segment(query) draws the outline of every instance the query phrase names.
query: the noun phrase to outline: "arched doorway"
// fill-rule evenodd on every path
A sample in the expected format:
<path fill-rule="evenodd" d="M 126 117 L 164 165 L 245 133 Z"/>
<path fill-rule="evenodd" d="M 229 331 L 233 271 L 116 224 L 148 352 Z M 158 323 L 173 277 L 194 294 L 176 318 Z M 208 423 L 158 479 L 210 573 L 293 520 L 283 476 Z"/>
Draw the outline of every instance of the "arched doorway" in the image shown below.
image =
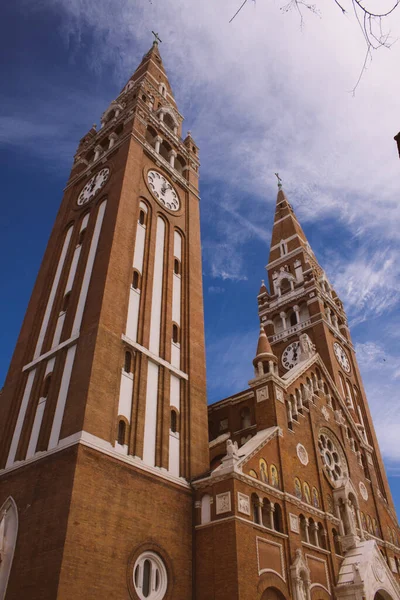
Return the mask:
<path fill-rule="evenodd" d="M 284 595 L 281 591 L 274 587 L 268 587 L 263 593 L 261 599 L 262 600 L 286 600 L 285 596 Z"/>

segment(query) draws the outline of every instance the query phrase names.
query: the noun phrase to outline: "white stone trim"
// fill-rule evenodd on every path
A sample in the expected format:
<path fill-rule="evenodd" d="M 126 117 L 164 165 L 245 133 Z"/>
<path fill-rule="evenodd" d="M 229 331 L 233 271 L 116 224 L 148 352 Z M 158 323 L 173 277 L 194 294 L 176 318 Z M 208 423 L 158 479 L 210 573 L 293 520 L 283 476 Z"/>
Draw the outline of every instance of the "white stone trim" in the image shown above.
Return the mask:
<path fill-rule="evenodd" d="M 331 591 L 329 575 L 327 564 L 327 561 L 323 559 L 310 554 L 306 554 L 305 556 L 308 563 L 308 559 L 310 559 L 315 560 L 324 564 L 325 573 L 327 582 L 328 588 L 327 588 L 321 584 L 315 583 L 310 585 L 310 590 L 314 588 L 315 587 L 320 587 L 327 591 L 329 595 L 330 593 L 331 595 Z"/>
<path fill-rule="evenodd" d="M 25 418 L 26 412 L 30 397 L 36 372 L 36 368 L 29 373 L 26 383 L 17 420 L 14 431 L 6 465 L 6 469 L 11 466 L 14 462 L 20 438 L 20 436 Z"/>
<path fill-rule="evenodd" d="M 289 238 L 283 238 L 280 243 L 270 247 L 270 251 L 278 249 L 281 247 L 281 243 L 284 242 L 287 244 L 288 242 L 298 238 L 304 243 L 306 243 L 306 241 L 297 233 L 293 235 L 288 237 Z"/>
<path fill-rule="evenodd" d="M 72 372 L 77 345 L 74 345 L 69 348 L 67 352 L 58 396 L 56 406 L 48 447 L 50 449 L 58 445 L 64 413 L 69 387 L 70 380 Z"/>
<path fill-rule="evenodd" d="M 79 338 L 79 334 L 71 337 L 60 344 L 57 347 L 53 348 L 44 354 L 40 356 L 33 361 L 27 364 L 23 367 L 22 371 L 26 371 L 31 369 L 42 361 L 47 359 L 55 354 L 60 350 L 64 348 L 74 344 Z"/>
<path fill-rule="evenodd" d="M 294 218 L 294 219 L 299 225 L 299 222 L 297 218 L 294 213 L 291 213 L 287 215 L 275 221 L 274 221 L 273 225 L 275 225 L 289 218 Z"/>
<path fill-rule="evenodd" d="M 64 242 L 51 289 L 48 299 L 39 334 L 33 358 L 35 360 L 40 354 L 47 329 L 48 324 L 53 306 L 55 297 L 58 287 L 65 261 L 66 256 L 69 246 L 74 226 L 72 225 L 68 230 L 65 237 Z"/>
<path fill-rule="evenodd" d="M 260 575 L 266 572 L 271 572 L 277 575 L 286 583 L 286 575 L 285 562 L 282 544 L 277 543 L 265 538 L 259 537 L 261 536 L 256 536 L 257 563 L 258 570 L 258 574 Z M 258 544 L 260 539 L 263 542 L 279 548 L 281 563 L 282 574 L 281 574 L 274 570 L 269 568 L 264 569 L 260 570 L 259 551 Z"/>
<path fill-rule="evenodd" d="M 170 363 L 163 359 L 155 355 L 149 350 L 138 343 L 127 337 L 126 335 L 122 334 L 121 338 L 129 345 L 141 352 L 147 356 L 153 361 L 166 368 L 182 379 L 188 380 L 189 378 L 188 374 L 175 367 Z"/>
<path fill-rule="evenodd" d="M 74 320 L 72 328 L 72 335 L 78 335 L 80 330 L 82 320 L 84 311 L 95 259 L 102 226 L 107 203 L 105 199 L 100 205 L 98 211 L 94 230 L 91 241 L 89 253 L 88 255 L 80 292 Z"/>
<path fill-rule="evenodd" d="M 124 455 L 117 451 L 112 444 L 83 430 L 65 438 L 60 439 L 58 445 L 50 450 L 38 452 L 31 458 L 26 460 L 16 462 L 8 468 L 0 470 L 0 477 L 7 475 L 11 472 L 32 463 L 45 458 L 50 455 L 54 454 L 74 445 L 80 444 L 100 452 L 124 463 L 132 466 L 142 471 L 144 471 L 185 488 L 190 489 L 191 485 L 182 477 L 177 478 L 169 473 L 166 469 L 159 467 L 151 467 L 143 463 L 142 459 L 138 457 L 130 455 Z"/>

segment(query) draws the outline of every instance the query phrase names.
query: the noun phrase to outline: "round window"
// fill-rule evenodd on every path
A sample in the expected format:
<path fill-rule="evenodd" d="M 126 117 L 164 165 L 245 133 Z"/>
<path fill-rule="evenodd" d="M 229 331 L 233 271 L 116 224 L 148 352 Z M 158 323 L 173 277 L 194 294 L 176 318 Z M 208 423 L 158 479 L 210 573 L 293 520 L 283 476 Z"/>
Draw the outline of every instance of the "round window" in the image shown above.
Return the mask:
<path fill-rule="evenodd" d="M 319 451 L 325 468 L 324 470 L 330 481 L 333 484 L 339 479 L 347 474 L 347 464 L 345 456 L 340 446 L 339 442 L 335 439 L 331 433 L 324 429 L 321 429 L 318 440 Z"/>
<path fill-rule="evenodd" d="M 135 591 L 141 600 L 162 600 L 166 593 L 168 580 L 167 579 L 167 572 L 164 563 L 158 555 L 152 552 L 145 552 L 136 560 L 133 571 L 133 580 Z"/>

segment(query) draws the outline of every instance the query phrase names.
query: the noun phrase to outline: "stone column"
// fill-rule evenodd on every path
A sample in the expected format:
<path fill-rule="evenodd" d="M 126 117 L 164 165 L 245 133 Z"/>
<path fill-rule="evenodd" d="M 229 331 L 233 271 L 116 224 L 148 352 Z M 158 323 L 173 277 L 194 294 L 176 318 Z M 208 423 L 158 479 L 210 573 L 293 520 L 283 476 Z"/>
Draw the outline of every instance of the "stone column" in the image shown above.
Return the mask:
<path fill-rule="evenodd" d="M 262 500 L 259 500 L 257 506 L 258 520 L 260 525 L 264 524 L 263 523 L 262 518 L 262 510 L 263 504 Z"/>
<path fill-rule="evenodd" d="M 318 537 L 318 523 L 315 523 L 314 521 L 313 525 L 311 535 L 312 533 L 312 542 L 315 546 L 319 546 Z"/>
<path fill-rule="evenodd" d="M 293 308 L 294 311 L 296 316 L 296 324 L 299 324 L 300 322 L 300 307 L 298 305 L 294 305 Z"/>
<path fill-rule="evenodd" d="M 360 531 L 360 539 L 362 540 L 366 539 L 364 537 L 364 533 L 363 531 L 361 518 L 360 511 L 357 507 L 356 510 L 356 515 L 358 527 Z"/>
<path fill-rule="evenodd" d="M 109 138 L 109 149 L 111 149 L 113 147 L 115 143 L 118 138 L 117 134 L 114 132 L 110 134 L 108 140 Z"/>
<path fill-rule="evenodd" d="M 103 148 L 99 145 L 97 145 L 94 150 L 95 150 L 94 162 L 95 160 L 96 162 L 102 153 L 103 151 Z"/>
<path fill-rule="evenodd" d="M 158 154 L 160 151 L 160 146 L 163 140 L 161 136 L 156 136 L 155 141 L 155 150 Z"/>
<path fill-rule="evenodd" d="M 306 542 L 309 543 L 310 543 L 309 530 L 309 520 L 306 516 L 305 521 L 305 532 Z"/>
<path fill-rule="evenodd" d="M 274 373 L 275 371 L 275 366 L 274 361 L 270 360 L 272 361 L 268 361 L 269 367 L 269 369 L 270 373 Z"/>
<path fill-rule="evenodd" d="M 293 420 L 292 409 L 290 399 L 287 399 L 287 416 L 289 424 L 291 425 Z"/>
<path fill-rule="evenodd" d="M 287 329 L 286 314 L 284 311 L 282 311 L 279 316 L 280 316 L 282 320 L 283 328 L 285 330 Z"/>
<path fill-rule="evenodd" d="M 292 410 L 293 418 L 298 421 L 298 413 L 296 400 L 294 398 L 294 401 L 289 400 L 292 406 Z"/>
<path fill-rule="evenodd" d="M 175 163 L 175 159 L 177 156 L 177 152 L 175 150 L 171 150 L 169 154 L 169 162 L 171 167 L 174 168 Z"/>
<path fill-rule="evenodd" d="M 273 531 L 274 529 L 274 514 L 275 508 L 273 503 L 271 501 L 270 508 L 270 527 Z"/>

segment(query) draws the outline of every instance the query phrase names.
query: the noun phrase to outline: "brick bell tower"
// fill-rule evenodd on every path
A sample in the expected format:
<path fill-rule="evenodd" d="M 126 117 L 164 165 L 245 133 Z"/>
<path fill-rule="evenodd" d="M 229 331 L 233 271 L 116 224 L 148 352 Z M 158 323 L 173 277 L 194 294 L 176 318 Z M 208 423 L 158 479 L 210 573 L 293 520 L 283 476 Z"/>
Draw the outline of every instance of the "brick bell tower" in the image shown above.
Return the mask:
<path fill-rule="evenodd" d="M 267 272 L 271 296 L 263 285 L 258 298 L 260 322 L 265 326 L 273 352 L 278 358 L 279 374 L 283 376 L 300 363 L 302 351 L 299 336 L 306 332 L 315 347 L 344 401 L 346 409 L 343 419 L 343 425 L 348 417 L 359 433 L 359 438 L 365 448 L 368 459 L 363 467 L 368 471 L 367 462 L 375 466 L 370 473 L 376 493 L 390 502 L 391 509 L 395 512 L 373 424 L 361 378 L 343 304 L 328 280 L 325 272 L 319 264 L 289 202 L 280 183 L 278 192 Z M 298 414 L 299 403 L 295 401 L 288 405 L 293 418 Z M 355 441 L 357 455 L 360 461 L 365 458 Z"/>
<path fill-rule="evenodd" d="M 190 134 L 181 140 L 182 121 L 155 41 L 124 89 L 103 114 L 99 131 L 94 127 L 82 138 L 23 324 L 1 398 L 0 411 L 1 443 L 0 500 L 0 597 L 9 600 L 92 598 L 158 598 L 186 600 L 192 596 L 192 495 L 189 480 L 208 469 L 208 451 L 198 179 L 198 149 Z"/>

